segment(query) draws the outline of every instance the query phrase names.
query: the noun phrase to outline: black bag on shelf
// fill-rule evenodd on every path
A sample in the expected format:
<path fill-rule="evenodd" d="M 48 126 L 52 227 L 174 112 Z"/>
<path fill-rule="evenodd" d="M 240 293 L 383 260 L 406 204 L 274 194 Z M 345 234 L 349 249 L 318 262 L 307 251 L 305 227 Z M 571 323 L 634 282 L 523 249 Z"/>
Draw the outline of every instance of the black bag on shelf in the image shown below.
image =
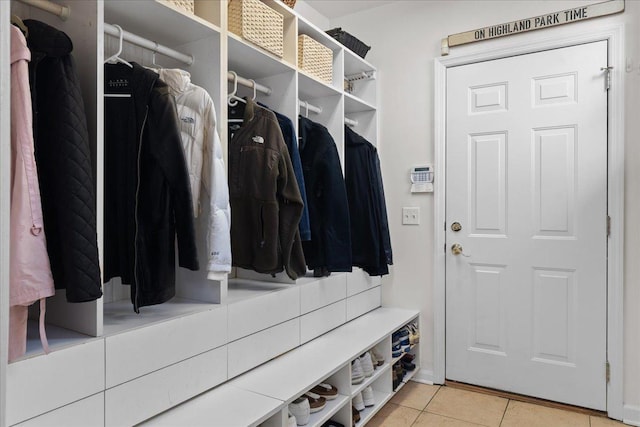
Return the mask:
<path fill-rule="evenodd" d="M 364 59 L 371 47 L 365 44 L 354 36 L 345 31 L 343 31 L 341 27 L 340 27 L 325 31 L 325 32 L 349 49 Z"/>

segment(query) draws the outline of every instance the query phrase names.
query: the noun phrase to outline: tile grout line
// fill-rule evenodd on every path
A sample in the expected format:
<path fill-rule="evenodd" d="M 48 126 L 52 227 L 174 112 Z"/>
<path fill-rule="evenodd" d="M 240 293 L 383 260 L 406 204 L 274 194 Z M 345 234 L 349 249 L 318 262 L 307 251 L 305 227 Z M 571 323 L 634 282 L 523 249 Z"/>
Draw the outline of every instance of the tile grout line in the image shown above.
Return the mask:
<path fill-rule="evenodd" d="M 511 401 L 511 399 L 507 399 L 507 404 L 506 406 L 499 424 L 499 427 L 503 425 L 502 424 L 503 422 L 507 411 L 510 403 Z"/>

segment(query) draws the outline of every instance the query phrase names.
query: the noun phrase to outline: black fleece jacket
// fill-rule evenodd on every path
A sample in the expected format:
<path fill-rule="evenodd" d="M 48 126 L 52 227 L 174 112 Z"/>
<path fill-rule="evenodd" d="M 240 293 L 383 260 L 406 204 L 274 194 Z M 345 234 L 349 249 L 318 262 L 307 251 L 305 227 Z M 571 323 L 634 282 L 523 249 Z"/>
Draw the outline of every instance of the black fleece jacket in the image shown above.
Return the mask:
<path fill-rule="evenodd" d="M 133 62 L 133 68 L 120 64 L 105 64 L 105 268 L 104 281 L 120 276 L 123 282 L 131 285 L 131 297 L 135 312 L 141 307 L 165 302 L 175 295 L 175 239 L 177 234 L 180 266 L 193 270 L 199 269 L 195 241 L 195 232 L 188 172 L 180 137 L 176 107 L 167 85 L 159 79 L 157 74 Z M 109 97 L 114 94 L 120 94 L 126 97 Z"/>

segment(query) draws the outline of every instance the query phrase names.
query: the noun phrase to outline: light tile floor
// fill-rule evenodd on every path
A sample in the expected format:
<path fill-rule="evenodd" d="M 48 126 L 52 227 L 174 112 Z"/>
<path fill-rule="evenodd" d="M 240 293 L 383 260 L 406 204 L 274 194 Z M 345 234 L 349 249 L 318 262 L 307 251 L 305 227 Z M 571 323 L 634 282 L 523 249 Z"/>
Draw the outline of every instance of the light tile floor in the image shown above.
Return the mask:
<path fill-rule="evenodd" d="M 493 427 L 623 427 L 622 423 L 604 418 L 527 403 L 449 387 L 432 386 L 409 381 L 371 420 L 366 426 L 377 427 L 476 427 L 480 426 Z"/>

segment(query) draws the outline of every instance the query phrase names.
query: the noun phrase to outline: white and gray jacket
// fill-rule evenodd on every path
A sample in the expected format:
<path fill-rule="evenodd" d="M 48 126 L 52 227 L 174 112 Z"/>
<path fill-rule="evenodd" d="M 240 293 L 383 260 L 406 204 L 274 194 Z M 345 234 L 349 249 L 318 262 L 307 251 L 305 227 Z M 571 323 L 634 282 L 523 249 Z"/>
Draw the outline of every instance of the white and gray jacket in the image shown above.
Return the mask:
<path fill-rule="evenodd" d="M 198 217 L 202 212 L 201 206 L 209 199 L 209 207 L 208 218 L 203 218 L 197 223 L 202 224 L 206 219 L 208 259 L 207 268 L 208 280 L 223 280 L 231 270 L 230 224 L 231 220 L 228 187 L 221 143 L 216 126 L 216 115 L 214 103 L 207 91 L 200 87 L 191 83 L 189 72 L 178 69 L 158 69 L 159 76 L 169 87 L 175 99 L 181 124 L 181 136 L 189 173 L 192 193 L 194 216 Z"/>

